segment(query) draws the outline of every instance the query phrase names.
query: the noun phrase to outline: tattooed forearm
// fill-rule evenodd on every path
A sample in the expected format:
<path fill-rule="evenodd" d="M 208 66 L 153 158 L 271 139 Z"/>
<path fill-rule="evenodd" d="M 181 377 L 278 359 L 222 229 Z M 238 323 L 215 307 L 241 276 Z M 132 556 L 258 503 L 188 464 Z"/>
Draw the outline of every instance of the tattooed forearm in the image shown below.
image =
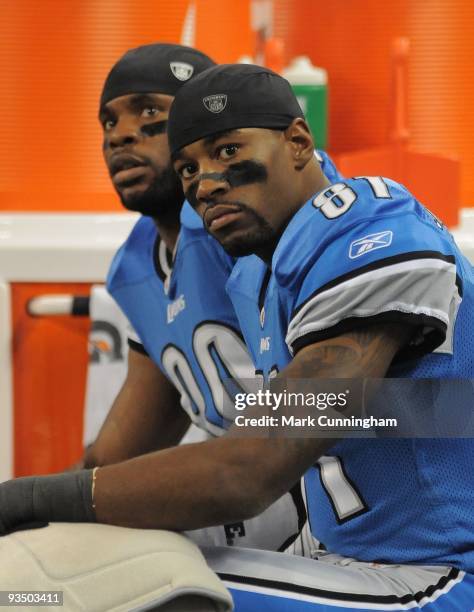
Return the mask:
<path fill-rule="evenodd" d="M 376 389 L 380 378 L 384 377 L 397 350 L 407 342 L 411 331 L 397 325 L 374 325 L 364 329 L 345 334 L 326 341 L 315 343 L 300 350 L 291 362 L 276 378 L 272 379 L 270 387 L 272 392 L 311 392 L 328 391 L 327 379 L 340 379 L 330 381 L 331 392 L 345 391 L 349 388 L 351 400 L 342 409 L 334 408 L 334 414 L 341 413 L 347 416 L 359 414 Z M 245 453 L 248 468 L 258 475 L 258 499 L 264 500 L 267 505 L 291 487 L 299 477 L 338 441 L 337 437 L 306 432 L 307 436 L 297 438 L 285 435 L 285 428 L 271 432 L 278 437 L 244 440 L 248 447 Z M 304 407 L 300 415 L 294 405 L 281 403 L 278 409 L 278 415 L 307 417 L 309 408 Z M 248 407 L 245 413 L 248 417 L 261 417 L 262 407 Z M 234 426 L 225 438 L 241 435 L 240 429 Z M 362 379 L 372 378 L 368 386 Z"/>
<path fill-rule="evenodd" d="M 375 325 L 308 346 L 301 350 L 286 369 L 285 378 L 356 378 L 360 377 L 369 378 L 383 377 L 398 349 L 404 345 L 409 337 L 410 329 L 397 325 Z"/>

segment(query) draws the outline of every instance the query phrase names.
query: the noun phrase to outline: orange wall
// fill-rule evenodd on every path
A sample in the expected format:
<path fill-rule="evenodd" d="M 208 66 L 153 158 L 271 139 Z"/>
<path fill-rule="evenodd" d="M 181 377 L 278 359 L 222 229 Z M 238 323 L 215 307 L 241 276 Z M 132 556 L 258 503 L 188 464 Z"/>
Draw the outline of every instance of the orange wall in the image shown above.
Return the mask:
<path fill-rule="evenodd" d="M 112 64 L 127 48 L 157 40 L 178 42 L 190 0 L 151 2 L 144 0 L 3 0 L 0 24 L 0 99 L 2 106 L 2 129 L 0 135 L 0 210 L 122 210 L 110 187 L 101 157 L 99 127 L 96 120 L 97 102 L 103 79 Z M 330 79 L 330 147 L 337 152 L 385 143 L 390 125 L 390 43 L 394 36 L 406 35 L 412 40 L 409 76 L 409 111 L 413 145 L 418 149 L 458 154 L 462 159 L 462 204 L 474 204 L 474 148 L 471 142 L 474 131 L 474 62 L 474 4 L 469 0 L 330 0 L 275 0 L 275 34 L 283 37 L 287 44 L 287 59 L 299 53 L 309 54 L 315 63 L 327 67 Z M 242 54 L 252 53 L 254 41 L 249 22 L 250 0 L 196 0 L 196 45 L 222 62 L 233 62 Z"/>
<path fill-rule="evenodd" d="M 386 143 L 390 127 L 391 78 L 390 73 L 390 46 L 395 36 L 407 36 L 411 42 L 408 106 L 412 145 L 420 150 L 459 155 L 462 161 L 461 200 L 464 206 L 474 206 L 474 147 L 471 140 L 474 129 L 474 62 L 474 3 L 470 0 L 392 0 L 385 2 L 378 0 L 275 0 L 277 8 L 276 34 L 284 37 L 287 44 L 287 58 L 301 53 L 309 55 L 314 63 L 329 69 L 330 115 L 329 138 L 330 149 L 339 152 Z"/>
<path fill-rule="evenodd" d="M 154 41 L 179 42 L 183 23 L 189 4 L 188 0 L 168 2 L 132 0 L 2 0 L 0 27 L 0 99 L 2 111 L 2 128 L 0 132 L 0 211 L 122 211 L 111 186 L 101 155 L 101 133 L 97 119 L 97 105 L 104 78 L 115 60 L 129 48 Z M 15 471 L 16 476 L 61 470 L 78 459 L 82 451 L 82 421 L 87 363 L 87 336 L 90 320 L 68 317 L 32 318 L 25 313 L 26 301 L 38 293 L 88 292 L 88 285 L 44 284 L 17 284 L 12 285 L 14 389 Z M 249 0 L 227 3 L 220 0 L 196 0 L 196 45 L 220 62 L 233 62 L 241 55 L 250 53 L 252 39 L 249 24 Z M 224 38 L 222 32 L 239 33 Z"/>
<path fill-rule="evenodd" d="M 0 136 L 0 210 L 30 211 L 35 210 L 110 210 L 119 212 L 121 208 L 111 188 L 101 156 L 101 135 L 97 118 L 97 104 L 104 78 L 115 60 L 129 48 L 154 41 L 179 42 L 183 23 L 189 4 L 189 0 L 158 1 L 138 0 L 2 0 L 0 27 L 0 97 L 2 112 L 2 126 Z M 249 27 L 249 0 L 228 3 L 221 0 L 195 0 L 197 30 L 196 45 L 220 62 L 233 62 L 240 55 L 251 52 L 251 35 Z"/>

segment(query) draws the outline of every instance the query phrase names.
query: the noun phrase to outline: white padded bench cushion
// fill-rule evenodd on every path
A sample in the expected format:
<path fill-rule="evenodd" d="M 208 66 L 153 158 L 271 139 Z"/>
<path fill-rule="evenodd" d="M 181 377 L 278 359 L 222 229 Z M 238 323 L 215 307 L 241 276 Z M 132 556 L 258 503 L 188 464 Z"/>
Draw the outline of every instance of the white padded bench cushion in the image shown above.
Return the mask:
<path fill-rule="evenodd" d="M 104 525 L 54 523 L 44 528 L 17 532 L 0 538 L 0 590 L 59 590 L 64 592 L 64 612 L 119 612 L 133 610 L 191 610 L 225 612 L 233 609 L 232 598 L 215 573 L 211 571 L 198 548 L 181 534 L 165 531 L 131 529 Z"/>

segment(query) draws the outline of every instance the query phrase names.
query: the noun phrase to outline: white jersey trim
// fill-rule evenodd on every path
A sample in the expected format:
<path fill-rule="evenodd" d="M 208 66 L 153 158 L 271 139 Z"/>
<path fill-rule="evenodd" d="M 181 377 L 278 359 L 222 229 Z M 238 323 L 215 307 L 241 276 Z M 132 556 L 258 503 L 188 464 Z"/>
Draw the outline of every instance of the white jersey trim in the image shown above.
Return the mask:
<path fill-rule="evenodd" d="M 464 580 L 465 572 L 460 572 L 458 576 L 447 583 L 442 589 L 438 590 L 431 596 L 422 598 L 419 602 L 412 601 L 405 604 L 401 603 L 377 603 L 350 601 L 346 601 L 318 596 L 307 595 L 290 591 L 279 590 L 275 588 L 244 584 L 234 582 L 224 579 L 223 582 L 226 587 L 230 589 L 254 592 L 277 597 L 336 607 L 340 609 L 345 607 L 349 609 L 366 609 L 382 611 L 398 611 L 419 609 L 431 603 L 435 602 L 438 598 L 447 593 L 456 585 Z"/>
<path fill-rule="evenodd" d="M 386 564 L 363 562 L 336 554 L 321 551 L 316 560 L 278 553 L 237 548 L 231 549 L 205 547 L 203 551 L 209 565 L 224 582 L 228 588 L 298 601 L 350 609 L 391 610 L 405 610 L 420 609 L 444 596 L 465 579 L 467 573 L 448 566 L 396 564 Z"/>
<path fill-rule="evenodd" d="M 382 313 L 395 311 L 407 314 L 420 315 L 439 320 L 443 325 L 449 327 L 453 322 L 450 317 L 453 313 L 452 301 L 459 302 L 460 298 L 456 283 L 456 267 L 454 263 L 435 258 L 423 258 L 410 260 L 381 267 L 360 274 L 343 281 L 325 290 L 318 292 L 298 309 L 289 324 L 286 341 L 290 351 L 296 340 L 308 334 L 331 328 L 347 318 L 359 318 L 372 317 Z"/>

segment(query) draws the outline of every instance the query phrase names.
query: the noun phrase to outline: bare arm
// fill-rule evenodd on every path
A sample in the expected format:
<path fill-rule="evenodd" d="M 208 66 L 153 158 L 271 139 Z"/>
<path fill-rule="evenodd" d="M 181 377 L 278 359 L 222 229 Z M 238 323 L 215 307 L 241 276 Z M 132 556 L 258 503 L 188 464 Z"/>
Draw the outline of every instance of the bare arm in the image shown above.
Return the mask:
<path fill-rule="evenodd" d="M 227 435 L 215 440 L 150 454 L 98 470 L 95 492 L 96 514 L 98 522 L 128 526 L 182 530 L 242 520 L 256 515 L 291 487 L 310 466 L 334 444 L 334 439 L 236 439 L 232 430 Z M 384 376 L 397 350 L 406 343 L 410 331 L 397 325 L 377 325 L 309 346 L 301 350 L 279 377 L 283 379 L 314 378 L 376 378 Z"/>
<path fill-rule="evenodd" d="M 179 404 L 179 394 L 155 363 L 148 357 L 134 350 L 129 350 L 128 371 L 125 382 L 116 398 L 95 442 L 87 450 L 84 457 L 84 467 L 101 466 L 119 462 L 157 450 L 176 445 L 187 430 L 190 422 L 189 418 Z"/>

